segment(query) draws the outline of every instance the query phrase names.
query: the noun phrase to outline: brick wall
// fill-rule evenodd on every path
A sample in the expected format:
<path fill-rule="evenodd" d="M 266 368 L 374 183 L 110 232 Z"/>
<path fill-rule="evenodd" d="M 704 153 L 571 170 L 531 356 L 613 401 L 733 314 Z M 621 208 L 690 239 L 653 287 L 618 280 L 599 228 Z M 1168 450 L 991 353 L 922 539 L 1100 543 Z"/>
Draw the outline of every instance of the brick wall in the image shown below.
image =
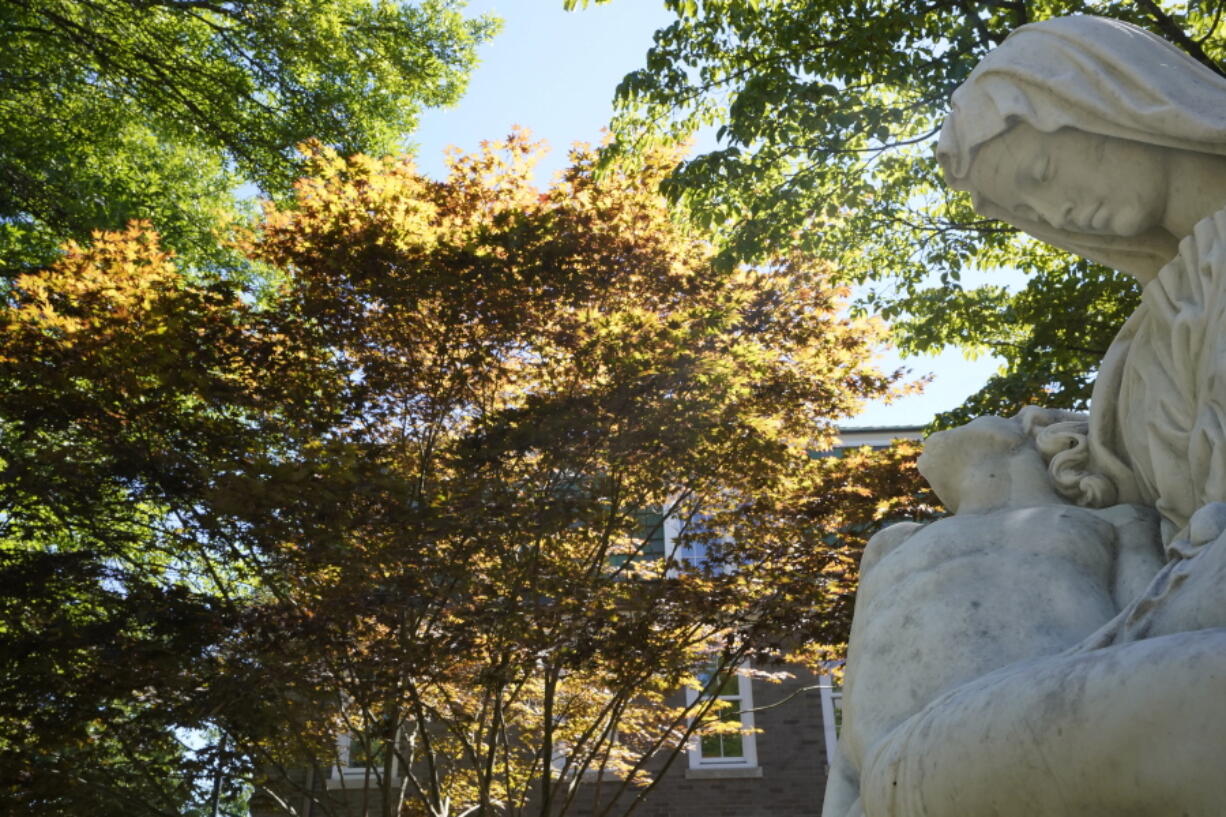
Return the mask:
<path fill-rule="evenodd" d="M 690 769 L 685 754 L 678 757 L 634 812 L 635 817 L 819 817 L 826 778 L 826 755 L 819 690 L 799 691 L 805 686 L 816 686 L 818 678 L 802 670 L 794 670 L 796 677 L 778 684 L 754 681 L 753 700 L 756 710 L 758 769 Z M 595 817 L 607 803 L 597 803 L 590 785 L 577 796 L 572 817 Z M 611 817 L 620 817 L 631 797 L 624 797 L 606 813 Z M 768 705 L 796 695 L 775 708 Z"/>
<path fill-rule="evenodd" d="M 796 677 L 777 684 L 753 681 L 758 765 L 755 769 L 690 769 L 686 754 L 677 757 L 657 784 L 633 813 L 634 817 L 819 817 L 826 778 L 826 752 L 817 677 L 800 669 L 793 670 Z M 332 791 L 324 796 L 340 809 L 317 808 L 306 810 L 314 817 L 335 813 L 358 817 L 363 813 L 360 793 Z M 567 817 L 596 817 L 608 803 L 597 801 L 595 787 L 584 783 Z M 283 817 L 286 813 L 269 798 L 257 795 L 252 801 L 252 817 Z M 607 817 L 621 817 L 634 794 L 613 804 Z M 302 807 L 302 795 L 286 795 L 297 809 Z M 609 797 L 616 787 L 605 782 L 599 793 Z M 378 813 L 377 802 L 367 802 L 368 813 Z M 316 779 L 314 788 L 322 789 L 322 781 Z M 347 800 L 350 807 L 340 806 Z M 770 705 L 789 699 L 777 706 Z"/>

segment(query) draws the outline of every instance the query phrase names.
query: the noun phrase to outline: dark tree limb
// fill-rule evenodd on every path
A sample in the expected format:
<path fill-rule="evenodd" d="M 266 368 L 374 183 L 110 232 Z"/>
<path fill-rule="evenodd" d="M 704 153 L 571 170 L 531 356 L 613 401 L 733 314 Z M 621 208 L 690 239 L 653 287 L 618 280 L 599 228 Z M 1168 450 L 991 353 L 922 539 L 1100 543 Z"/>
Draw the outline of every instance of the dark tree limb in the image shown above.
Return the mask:
<path fill-rule="evenodd" d="M 1214 60 L 1206 54 L 1199 42 L 1191 38 L 1175 20 L 1163 11 L 1154 0 L 1137 0 L 1137 4 L 1152 18 L 1163 35 L 1199 62 L 1220 76 L 1226 77 L 1226 71 Z"/>

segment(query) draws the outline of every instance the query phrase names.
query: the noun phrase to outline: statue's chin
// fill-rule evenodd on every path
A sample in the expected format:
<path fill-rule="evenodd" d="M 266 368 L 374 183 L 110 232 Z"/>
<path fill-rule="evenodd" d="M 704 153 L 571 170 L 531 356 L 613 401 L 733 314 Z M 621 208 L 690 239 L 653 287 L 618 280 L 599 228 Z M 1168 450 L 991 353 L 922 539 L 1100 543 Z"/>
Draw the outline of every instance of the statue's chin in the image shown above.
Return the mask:
<path fill-rule="evenodd" d="M 1135 238 L 1156 229 L 1160 229 L 1161 225 L 1155 217 L 1148 213 L 1143 212 L 1135 206 L 1124 205 L 1112 208 L 1102 226 L 1102 234 L 1123 238 Z"/>

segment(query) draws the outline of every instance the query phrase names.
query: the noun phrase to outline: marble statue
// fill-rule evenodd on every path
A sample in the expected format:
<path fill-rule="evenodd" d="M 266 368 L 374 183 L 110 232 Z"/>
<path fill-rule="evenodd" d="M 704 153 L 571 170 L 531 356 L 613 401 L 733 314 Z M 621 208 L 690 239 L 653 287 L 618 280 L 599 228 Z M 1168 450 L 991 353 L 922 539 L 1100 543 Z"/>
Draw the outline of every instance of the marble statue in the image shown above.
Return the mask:
<path fill-rule="evenodd" d="M 869 747 L 942 693 L 1005 666 L 1034 657 L 1054 655 L 1082 641 L 1111 620 L 1144 589 L 1163 562 L 1153 510 L 1128 504 L 1095 511 L 1075 505 L 1048 472 L 1068 471 L 1066 460 L 1086 452 L 1086 422 L 1067 413 L 1030 408 L 1014 419 L 983 416 L 962 427 L 929 436 L 918 467 L 954 516 L 926 525 L 899 522 L 872 537 L 864 554 L 843 698 L 842 770 L 859 767 Z M 834 777 L 828 787 L 828 809 L 847 815 L 859 793 L 848 779 Z M 1079 478 L 1067 486 L 1079 493 Z"/>
<path fill-rule="evenodd" d="M 1040 473 L 1034 457 L 1048 454 L 1029 410 L 1012 421 L 991 417 L 929 439 L 922 472 L 957 511 L 948 521 L 883 530 L 867 550 L 849 652 L 844 732 L 823 811 L 824 817 L 1219 817 L 1226 814 L 1226 781 L 1218 772 L 1226 747 L 1226 276 L 1226 81 L 1167 43 L 1129 24 L 1080 15 L 1023 26 L 987 56 L 956 92 L 936 150 L 949 184 L 971 191 L 976 209 L 1054 245 L 1131 274 L 1144 285 L 1141 305 L 1111 345 L 1096 381 L 1088 427 Z M 1002 454 L 982 438 L 988 432 L 1014 440 Z"/>
<path fill-rule="evenodd" d="M 1021 27 L 984 59 L 951 98 L 951 112 L 940 134 L 936 153 L 951 187 L 969 190 L 979 213 L 1006 221 L 1042 240 L 1130 274 L 1145 285 L 1175 256 L 1179 240 L 1226 201 L 1226 81 L 1165 41 L 1127 23 L 1088 16 L 1052 19 Z"/>

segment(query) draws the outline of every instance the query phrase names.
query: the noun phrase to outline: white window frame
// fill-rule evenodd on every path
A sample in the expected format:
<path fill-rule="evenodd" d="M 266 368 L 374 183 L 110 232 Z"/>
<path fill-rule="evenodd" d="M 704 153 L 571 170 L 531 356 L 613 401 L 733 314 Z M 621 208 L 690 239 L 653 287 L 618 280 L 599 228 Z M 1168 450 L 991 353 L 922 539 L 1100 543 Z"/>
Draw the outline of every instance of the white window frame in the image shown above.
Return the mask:
<path fill-rule="evenodd" d="M 752 683 L 747 673 L 741 668 L 734 672 L 738 683 L 736 696 L 726 695 L 720 697 L 725 700 L 737 698 L 739 703 L 742 743 L 742 756 L 738 758 L 709 758 L 703 756 L 701 745 L 701 732 L 697 731 L 691 736 L 687 749 L 689 769 L 693 770 L 706 769 L 732 769 L 757 768 L 756 737 L 753 708 Z M 702 691 L 686 688 L 687 704 L 694 704 Z"/>
<path fill-rule="evenodd" d="M 680 561 L 678 550 L 678 541 L 682 527 L 682 522 L 675 514 L 664 517 L 663 527 L 664 545 L 664 552 L 666 563 L 672 565 L 667 568 L 666 578 L 676 578 L 680 572 L 678 568 Z"/>
<path fill-rule="evenodd" d="M 349 759 L 353 738 L 348 730 L 337 735 L 336 748 L 336 764 L 332 766 L 327 782 L 327 789 L 355 788 L 376 788 L 382 785 L 382 768 L 354 767 L 346 765 Z M 393 757 L 393 778 L 390 785 L 399 785 L 399 757 Z"/>
<path fill-rule="evenodd" d="M 665 513 L 670 510 L 676 511 L 674 503 L 669 501 L 657 511 L 662 518 L 660 526 L 663 549 L 662 558 L 663 565 L 670 565 L 665 569 L 665 578 L 676 578 L 679 574 L 677 563 L 680 558 L 678 542 L 683 525 L 682 520 L 674 513 Z"/>
<path fill-rule="evenodd" d="M 823 673 L 819 678 L 819 687 L 827 767 L 833 766 L 837 750 L 839 712 L 841 708 L 842 689 L 835 685 L 833 676 Z"/>

